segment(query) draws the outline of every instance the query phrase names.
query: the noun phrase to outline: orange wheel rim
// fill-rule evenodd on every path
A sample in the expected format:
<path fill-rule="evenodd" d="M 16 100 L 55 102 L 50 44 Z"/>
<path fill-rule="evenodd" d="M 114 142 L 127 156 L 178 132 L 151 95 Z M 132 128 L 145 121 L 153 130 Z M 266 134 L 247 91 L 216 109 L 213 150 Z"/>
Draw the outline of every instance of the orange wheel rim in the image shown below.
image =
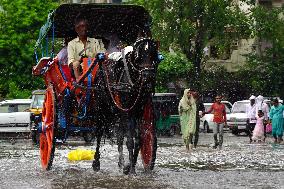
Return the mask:
<path fill-rule="evenodd" d="M 150 165 L 152 161 L 153 155 L 154 136 L 153 121 L 153 110 L 151 104 L 152 103 L 147 103 L 144 109 L 143 118 L 142 128 L 141 131 L 142 135 L 141 140 L 142 140 L 141 153 L 142 160 L 145 168 L 148 168 Z"/>
<path fill-rule="evenodd" d="M 55 111 L 54 101 L 53 92 L 51 88 L 48 88 L 46 92 L 44 106 L 43 105 L 42 118 L 42 132 L 40 135 L 40 148 L 41 164 L 43 169 L 48 169 L 48 166 L 51 158 L 53 145 L 54 131 Z"/>
<path fill-rule="evenodd" d="M 147 167 L 149 167 L 152 161 L 153 151 L 153 139 L 154 141 L 152 133 L 148 131 L 146 131 L 143 136 L 142 143 L 143 144 L 141 148 L 141 154 L 144 166 Z"/>

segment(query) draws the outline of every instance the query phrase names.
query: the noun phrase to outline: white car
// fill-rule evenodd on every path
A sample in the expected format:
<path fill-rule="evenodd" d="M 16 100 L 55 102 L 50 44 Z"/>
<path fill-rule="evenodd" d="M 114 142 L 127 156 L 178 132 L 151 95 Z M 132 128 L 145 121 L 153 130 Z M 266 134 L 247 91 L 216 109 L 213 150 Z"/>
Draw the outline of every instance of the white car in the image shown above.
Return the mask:
<path fill-rule="evenodd" d="M 250 101 L 248 100 L 241 100 L 243 101 L 238 101 L 233 104 L 232 110 L 230 118 L 227 123 L 228 123 L 228 125 L 233 134 L 237 135 L 240 133 L 245 131 L 246 129 L 247 120 L 246 109 L 247 105 L 249 105 Z"/>
<path fill-rule="evenodd" d="M 31 101 L 31 99 L 16 99 L 12 100 L 5 100 L 0 102 L 0 133 L 3 132 L 31 132 L 30 128 L 31 124 L 31 118 L 30 120 L 31 113 L 29 112 Z"/>
<path fill-rule="evenodd" d="M 211 113 L 209 114 L 205 114 L 202 118 L 201 116 L 200 123 L 200 129 L 201 129 L 205 130 L 203 131 L 208 133 L 212 130 L 213 130 L 214 125 L 213 118 L 213 114 Z M 230 108 L 231 110 L 232 104 L 228 101 L 220 101 L 224 104 L 225 104 L 226 112 L 226 116 L 228 121 L 231 112 Z M 213 103 L 204 103 L 205 111 L 208 111 Z"/>

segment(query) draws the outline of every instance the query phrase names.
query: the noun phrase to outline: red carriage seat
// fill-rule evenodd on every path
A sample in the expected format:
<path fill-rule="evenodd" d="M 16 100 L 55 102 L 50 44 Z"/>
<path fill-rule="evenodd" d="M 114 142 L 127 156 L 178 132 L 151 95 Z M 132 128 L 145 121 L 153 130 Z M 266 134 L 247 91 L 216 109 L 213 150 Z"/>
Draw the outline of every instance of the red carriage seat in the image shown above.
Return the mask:
<path fill-rule="evenodd" d="M 71 72 L 71 70 L 68 65 L 61 65 L 61 69 L 65 77 L 68 82 L 72 80 L 73 78 Z"/>
<path fill-rule="evenodd" d="M 58 62 L 60 69 L 62 73 L 61 73 L 64 79 L 68 82 L 70 82 L 72 78 L 71 70 L 68 65 L 68 57 L 67 46 L 63 47 L 65 48 L 62 48 L 55 58 Z"/>
<path fill-rule="evenodd" d="M 66 81 L 69 82 L 73 79 L 71 72 L 71 70 L 67 64 L 64 64 L 58 60 L 58 57 L 55 57 L 54 60 L 54 62 L 58 64 L 61 74 Z"/>
<path fill-rule="evenodd" d="M 66 80 L 68 82 L 75 80 L 74 75 L 72 75 L 72 71 L 70 67 L 69 66 L 58 61 L 57 56 L 55 59 L 55 62 L 58 62 L 61 71 L 63 76 Z M 94 58 L 83 58 L 83 62 L 81 64 L 83 71 L 83 73 L 86 72 L 90 64 L 93 62 Z M 94 78 L 95 78 L 98 67 L 98 63 L 94 68 L 92 72 L 91 71 L 92 77 L 92 83 L 94 82 Z M 84 80 L 84 83 L 87 84 L 88 78 L 87 76 Z"/>

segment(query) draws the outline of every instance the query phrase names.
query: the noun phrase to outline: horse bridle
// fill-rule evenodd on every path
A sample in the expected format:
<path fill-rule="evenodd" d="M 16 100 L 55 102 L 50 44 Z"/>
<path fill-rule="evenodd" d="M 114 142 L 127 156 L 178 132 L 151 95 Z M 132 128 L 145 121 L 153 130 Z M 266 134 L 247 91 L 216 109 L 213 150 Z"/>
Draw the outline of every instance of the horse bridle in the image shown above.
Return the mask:
<path fill-rule="evenodd" d="M 130 61 L 128 61 L 126 65 L 126 67 L 128 63 L 134 70 L 138 71 L 139 75 L 137 81 L 140 81 L 140 84 L 138 89 L 138 93 L 135 99 L 133 104 L 129 107 L 127 108 L 123 108 L 120 104 L 116 102 L 113 92 L 110 86 L 110 80 L 109 82 L 108 72 L 107 74 L 106 72 L 106 77 L 107 87 L 109 91 L 111 97 L 116 107 L 122 111 L 127 112 L 133 109 L 137 103 L 139 98 L 140 98 L 143 86 L 146 80 L 143 80 L 143 74 L 144 72 L 155 71 L 155 68 L 150 68 L 146 67 L 141 69 L 138 68 L 133 65 L 132 61 Z M 142 43 L 140 42 L 142 42 L 146 40 L 152 40 L 148 38 L 142 38 L 140 39 L 134 43 L 133 48 L 134 46 L 133 52 L 137 52 L 135 51 Z M 104 70 L 107 72 L 107 70 L 104 66 Z M 125 57 L 123 57 L 123 58 L 125 62 Z M 137 43 L 139 43 L 141 44 L 137 45 Z M 130 77 L 130 82 L 132 82 Z M 132 57 L 130 57 L 133 61 Z M 130 55 L 133 56 L 133 55 L 134 54 Z M 133 86 L 132 84 L 131 86 Z M 128 67 L 127 68 L 128 70 Z"/>

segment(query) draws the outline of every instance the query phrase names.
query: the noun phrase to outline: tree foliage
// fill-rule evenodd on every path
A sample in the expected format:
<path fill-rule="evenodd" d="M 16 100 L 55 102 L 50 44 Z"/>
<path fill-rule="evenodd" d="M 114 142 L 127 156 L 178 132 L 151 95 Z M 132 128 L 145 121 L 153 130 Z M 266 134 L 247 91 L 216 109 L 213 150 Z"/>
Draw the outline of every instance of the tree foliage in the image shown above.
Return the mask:
<path fill-rule="evenodd" d="M 152 1 L 136 0 L 132 2 L 142 5 L 148 9 L 153 17 L 153 35 L 157 38 L 161 40 L 162 48 L 167 51 L 170 47 L 176 49 L 180 49 L 188 58 L 190 60 L 194 61 L 194 56 L 199 56 L 203 53 L 198 51 L 198 46 L 202 50 L 208 42 L 214 41 L 217 45 L 222 45 L 226 41 L 230 41 L 242 37 L 248 37 L 249 20 L 239 8 L 230 1 L 216 0 L 177 0 L 173 1 L 167 0 L 154 0 Z M 229 32 L 225 29 L 233 30 L 235 32 Z M 202 53 L 199 55 L 195 55 L 198 53 Z"/>
<path fill-rule="evenodd" d="M 153 18 L 152 34 L 154 38 L 160 41 L 162 51 L 165 56 L 165 60 L 159 66 L 157 90 L 165 91 L 168 82 L 184 79 L 190 83 L 195 82 L 204 90 L 217 89 L 222 93 L 235 93 L 233 95 L 246 95 L 250 93 L 261 93 L 265 95 L 284 95 L 283 85 L 284 81 L 284 35 L 283 8 L 266 8 L 259 6 L 251 6 L 249 14 L 241 11 L 238 4 L 234 4 L 234 0 L 225 1 L 221 0 L 153 0 L 149 1 L 143 0 L 132 0 L 132 3 L 143 5 L 148 10 Z M 0 98 L 8 97 L 13 98 L 27 97 L 28 91 L 43 87 L 42 79 L 32 77 L 31 70 L 35 62 L 33 52 L 33 48 L 38 35 L 39 29 L 46 19 L 48 11 L 57 7 L 59 1 L 51 0 L 20 0 L 14 1 L 0 0 Z M 248 56 L 248 63 L 239 72 L 232 74 L 218 67 L 206 71 L 202 69 L 203 48 L 209 44 L 215 46 L 221 54 L 234 41 L 234 39 L 253 38 L 258 39 L 258 45 L 266 43 L 266 48 L 260 48 Z M 251 5 L 255 4 L 255 0 L 242 0 Z"/>
<path fill-rule="evenodd" d="M 54 9 L 57 4 L 55 1 L 49 0 L 44 1 L 38 0 L 19 0 L 15 1 L 5 0 L 0 0 L 0 55 L 1 53 L 0 60 L 0 96 L 5 97 L 10 91 L 14 90 L 13 86 L 19 89 L 27 89 L 31 90 L 40 87 L 42 84 L 40 78 L 33 78 L 31 73 L 32 67 L 35 63 L 33 50 L 35 42 L 38 36 L 39 29 L 46 19 L 48 10 Z"/>
<path fill-rule="evenodd" d="M 170 49 L 177 51 L 181 51 L 193 65 L 194 72 L 190 76 L 195 78 L 194 82 L 196 83 L 197 88 L 200 88 L 200 77 L 203 55 L 203 49 L 208 44 L 216 46 L 222 53 L 235 39 L 246 38 L 250 36 L 249 23 L 250 25 L 249 19 L 232 0 L 227 1 L 219 0 L 177 0 L 173 1 L 169 0 L 154 0 L 150 1 L 140 0 L 134 0 L 131 2 L 142 5 L 151 12 L 150 13 L 153 18 L 153 36 L 161 41 L 161 48 L 166 51 Z"/>
<path fill-rule="evenodd" d="M 188 78 L 189 74 L 193 67 L 192 63 L 181 53 L 180 52 L 174 53 L 170 53 L 165 51 L 161 53 L 164 55 L 165 60 L 161 62 L 158 68 L 157 83 L 157 90 L 160 92 L 166 92 L 168 83 L 179 80 L 182 78 Z"/>
<path fill-rule="evenodd" d="M 153 36 L 161 41 L 161 48 L 166 51 L 171 50 L 183 52 L 190 62 L 192 62 L 196 73 L 201 73 L 201 78 L 195 74 L 193 80 L 202 81 L 199 84 L 202 90 L 226 88 L 227 94 L 234 90 L 235 95 L 245 96 L 251 93 L 260 93 L 264 95 L 284 95 L 283 84 L 283 56 L 284 39 L 283 8 L 267 8 L 260 6 L 255 6 L 255 0 L 243 0 L 236 4 L 237 1 L 209 0 L 177 0 L 173 1 L 167 0 L 154 0 L 150 1 L 140 0 L 133 0 L 132 2 L 142 5 L 147 8 L 153 17 Z M 247 39 L 254 38 L 261 42 L 265 42 L 272 45 L 265 49 L 260 48 L 258 52 L 249 54 L 246 65 L 237 73 L 229 73 L 216 67 L 216 69 L 207 71 L 201 70 L 203 48 L 208 44 L 216 46 L 218 52 L 222 53 L 230 46 L 232 42 L 238 39 Z M 247 3 L 250 7 L 246 13 L 241 9 L 241 3 Z M 190 78 L 186 78 L 191 83 Z M 237 85 L 240 89 L 235 89 Z M 256 46 L 260 45 L 259 42 Z"/>
<path fill-rule="evenodd" d="M 256 93 L 260 93 L 269 96 L 280 96 L 284 97 L 284 88 L 283 90 L 284 82 L 284 32 L 284 8 L 267 8 L 260 6 L 251 8 L 251 20 L 253 20 L 255 24 L 252 28 L 252 32 L 253 36 L 257 39 L 257 44 L 259 47 L 256 52 L 251 53 L 248 57 L 248 62 L 247 66 L 243 68 L 240 72 L 244 72 L 250 75 L 248 78 L 251 84 L 252 88 L 252 92 Z"/>

